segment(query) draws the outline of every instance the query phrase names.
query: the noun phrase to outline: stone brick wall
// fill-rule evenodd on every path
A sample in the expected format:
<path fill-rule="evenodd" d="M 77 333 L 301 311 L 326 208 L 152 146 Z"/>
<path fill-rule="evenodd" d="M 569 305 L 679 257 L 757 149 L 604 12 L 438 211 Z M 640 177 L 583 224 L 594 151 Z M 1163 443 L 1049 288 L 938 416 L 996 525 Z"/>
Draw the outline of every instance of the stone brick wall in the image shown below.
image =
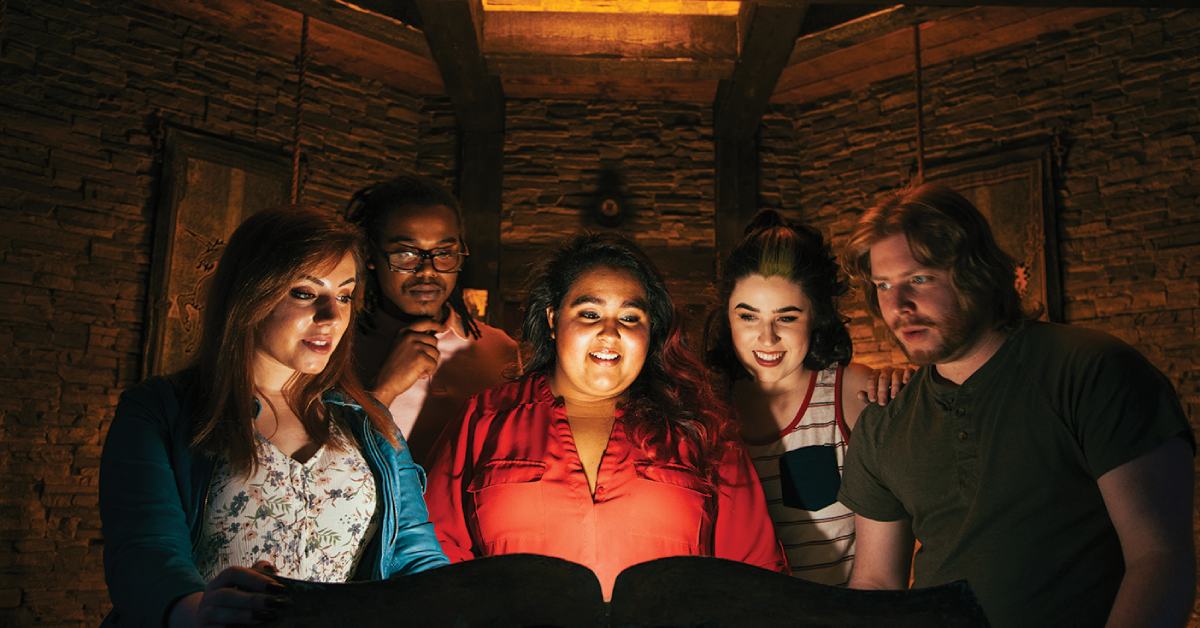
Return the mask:
<path fill-rule="evenodd" d="M 1123 11 L 1028 43 L 926 68 L 926 159 L 973 155 L 1024 139 L 1059 134 L 1067 148 L 1057 177 L 1058 231 L 1066 321 L 1107 331 L 1138 347 L 1173 380 L 1191 417 L 1200 417 L 1200 231 L 1200 108 L 1200 11 Z M 836 243 L 844 240 L 858 214 L 883 195 L 902 185 L 915 169 L 915 117 L 911 78 L 903 77 L 804 105 L 772 107 L 763 124 L 762 203 L 815 223 Z M 902 356 L 875 338 L 857 296 L 847 300 L 846 311 L 854 316 L 858 354 L 871 363 Z"/>
<path fill-rule="evenodd" d="M 695 338 L 700 332 L 700 322 L 712 296 L 711 283 L 714 266 L 714 151 L 711 107 L 702 104 L 655 102 L 593 102 L 570 100 L 510 100 L 507 105 L 501 230 L 502 250 L 500 287 L 504 298 L 503 312 L 496 322 L 512 333 L 517 332 L 528 267 L 570 236 L 585 231 L 613 231 L 635 240 L 660 267 L 680 308 L 685 312 L 685 329 Z M 617 228 L 605 228 L 593 216 L 602 168 L 618 172 L 625 217 Z"/>
<path fill-rule="evenodd" d="M 644 246 L 711 247 L 713 240 L 714 156 L 711 106 L 682 103 L 610 102 L 512 100 L 507 105 L 501 242 L 506 246 L 557 243 L 566 234 L 599 227 L 589 218 L 601 167 L 613 167 L 622 174 L 628 217 L 619 229 Z"/>
<path fill-rule="evenodd" d="M 119 392 L 138 378 L 158 179 L 153 121 L 157 112 L 176 123 L 288 153 L 296 79 L 290 51 L 261 51 L 195 22 L 134 2 L 7 0 L 0 46 L 0 233 L 0 385 L 6 393 L 0 399 L 0 625 L 96 625 L 109 604 L 103 582 L 96 486 L 101 445 Z M 310 67 L 304 134 L 309 176 L 303 200 L 339 210 L 354 189 L 400 168 L 414 168 L 442 177 L 453 168 L 453 150 L 418 150 L 419 134 L 432 131 L 434 116 L 419 97 L 316 65 Z"/>
<path fill-rule="evenodd" d="M 415 167 L 419 173 L 434 178 L 457 194 L 456 184 L 457 176 L 456 170 L 458 146 L 456 120 L 450 100 L 446 97 L 440 98 L 426 98 L 421 110 L 420 141 L 417 147 L 417 163 Z"/>
<path fill-rule="evenodd" d="M 1200 11 L 1130 10 L 1079 25 L 1068 32 L 1047 35 L 1027 43 L 925 69 L 925 147 L 929 158 L 963 156 L 999 147 L 1003 142 L 1059 132 L 1067 148 L 1057 182 L 1058 230 L 1066 322 L 1109 332 L 1138 348 L 1171 379 L 1195 428 L 1200 420 L 1200 146 Z M 911 77 L 902 77 L 808 104 L 772 108 L 763 125 L 762 202 L 814 222 L 836 243 L 843 241 L 857 216 L 882 194 L 901 185 L 915 168 L 915 102 Z M 858 358 L 872 364 L 904 359 L 877 335 L 856 294 L 846 301 Z"/>
<path fill-rule="evenodd" d="M 138 379 L 157 189 L 156 114 L 177 123 L 285 152 L 290 145 L 295 75 L 289 51 L 261 51 L 203 25 L 141 4 L 77 0 L 9 0 L 0 41 L 0 250 L 0 383 L 8 393 L 0 399 L 0 625 L 95 625 L 109 605 L 102 577 L 96 485 L 100 449 L 119 391 Z M 1067 320 L 1115 333 L 1144 351 L 1175 383 L 1193 420 L 1200 415 L 1200 209 L 1200 147 L 1200 12 L 1128 11 L 1024 44 L 927 69 L 927 151 L 930 158 L 974 154 L 1009 140 L 1058 131 L 1069 143 L 1058 186 L 1059 230 Z M 587 217 L 601 166 L 612 164 L 622 173 L 630 215 L 621 230 L 671 263 L 690 266 L 674 275 L 675 293 L 693 305 L 703 302 L 713 242 L 712 108 L 693 104 L 513 100 L 508 105 L 502 224 L 503 264 L 528 261 L 540 249 L 593 224 Z M 859 212 L 907 178 L 914 160 L 912 81 L 903 77 L 804 105 L 772 108 L 763 124 L 762 203 L 813 221 L 838 243 Z M 446 99 L 424 99 L 318 65 L 311 68 L 304 134 L 308 157 L 306 200 L 336 209 L 354 189 L 400 168 L 411 168 L 453 183 L 456 146 L 453 114 Z M 848 300 L 859 357 L 874 364 L 899 357 L 874 332 L 864 312 Z"/>

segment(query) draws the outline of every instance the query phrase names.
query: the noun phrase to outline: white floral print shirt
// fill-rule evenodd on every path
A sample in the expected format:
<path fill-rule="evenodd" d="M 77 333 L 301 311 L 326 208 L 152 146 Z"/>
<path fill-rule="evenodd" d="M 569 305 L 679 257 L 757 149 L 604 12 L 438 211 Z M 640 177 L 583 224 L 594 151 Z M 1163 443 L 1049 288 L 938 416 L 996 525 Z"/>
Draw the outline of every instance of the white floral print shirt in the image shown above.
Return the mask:
<path fill-rule="evenodd" d="M 202 532 L 194 554 L 200 572 L 207 581 L 229 566 L 249 567 L 260 560 L 269 560 L 283 577 L 320 582 L 344 582 L 350 579 L 375 524 L 376 488 L 372 472 L 351 437 L 342 440 L 352 444 L 343 451 L 335 451 L 325 444 L 303 464 L 278 450 L 271 442 L 258 434 L 258 469 L 250 479 L 232 473 L 226 461 L 218 461 L 212 479 Z"/>

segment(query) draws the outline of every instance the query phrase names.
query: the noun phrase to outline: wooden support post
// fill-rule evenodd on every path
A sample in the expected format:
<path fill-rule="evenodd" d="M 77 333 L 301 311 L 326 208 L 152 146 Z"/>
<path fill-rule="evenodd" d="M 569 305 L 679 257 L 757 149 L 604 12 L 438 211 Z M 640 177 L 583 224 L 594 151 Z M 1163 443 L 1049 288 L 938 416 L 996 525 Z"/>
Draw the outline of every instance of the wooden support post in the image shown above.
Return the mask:
<path fill-rule="evenodd" d="M 720 83 L 714 105 L 716 164 L 716 245 L 719 258 L 724 259 L 739 239 L 745 224 L 758 209 L 758 127 L 780 75 L 788 60 L 802 25 L 808 3 L 783 0 L 748 0 L 743 3 L 739 20 L 740 52 L 732 77 Z"/>
<path fill-rule="evenodd" d="M 504 95 L 498 77 L 488 74 L 479 39 L 479 30 L 476 26 L 477 0 L 416 0 L 429 46 L 456 114 L 459 141 L 457 193 L 463 208 L 466 238 L 471 254 L 460 281 L 462 287 L 488 290 L 488 320 L 498 322 L 502 303 L 498 293 L 500 265 L 500 224 L 505 111 Z"/>
<path fill-rule="evenodd" d="M 722 263 L 742 236 L 745 226 L 757 211 L 758 179 L 759 164 L 757 133 L 747 138 L 724 137 L 718 134 L 715 139 L 716 186 L 715 195 L 715 229 L 717 254 Z"/>
<path fill-rule="evenodd" d="M 488 290 L 488 320 L 497 321 L 502 302 L 498 291 L 499 285 L 501 255 L 500 238 L 500 219 L 504 133 L 502 129 L 496 130 L 459 129 L 458 196 L 462 206 L 467 240 L 471 254 L 460 281 L 464 287 Z"/>

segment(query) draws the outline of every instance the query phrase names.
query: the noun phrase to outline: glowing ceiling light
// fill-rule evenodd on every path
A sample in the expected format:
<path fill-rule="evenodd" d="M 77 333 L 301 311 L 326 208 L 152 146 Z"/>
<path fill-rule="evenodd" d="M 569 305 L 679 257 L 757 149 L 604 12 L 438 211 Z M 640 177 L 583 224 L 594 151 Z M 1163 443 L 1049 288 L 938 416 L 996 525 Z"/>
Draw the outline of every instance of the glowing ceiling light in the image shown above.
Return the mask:
<path fill-rule="evenodd" d="M 483 0 L 484 11 L 558 12 L 571 13 L 612 13 L 678 15 L 701 15 L 722 16 L 737 15 L 740 7 L 740 0 Z"/>

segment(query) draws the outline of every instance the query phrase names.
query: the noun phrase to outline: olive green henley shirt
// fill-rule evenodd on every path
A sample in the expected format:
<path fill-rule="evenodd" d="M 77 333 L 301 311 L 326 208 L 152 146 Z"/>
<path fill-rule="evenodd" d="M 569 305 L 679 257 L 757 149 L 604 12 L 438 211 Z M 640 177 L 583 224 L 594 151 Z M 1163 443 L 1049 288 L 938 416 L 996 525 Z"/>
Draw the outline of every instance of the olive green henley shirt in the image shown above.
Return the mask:
<path fill-rule="evenodd" d="M 1169 381 L 1134 349 L 1103 333 L 1049 323 L 1029 322 L 1011 333 L 996 354 L 959 387 L 940 377 L 932 367 L 922 368 L 896 399 L 887 407 L 869 406 L 853 430 L 839 500 L 860 515 L 878 521 L 908 520 L 921 547 L 915 559 L 915 587 L 925 587 L 966 578 L 993 626 L 1099 626 L 1105 623 L 1123 574 L 1122 552 L 1096 481 L 1107 472 L 1158 447 L 1170 438 L 1183 437 L 1194 445 L 1191 429 Z"/>

